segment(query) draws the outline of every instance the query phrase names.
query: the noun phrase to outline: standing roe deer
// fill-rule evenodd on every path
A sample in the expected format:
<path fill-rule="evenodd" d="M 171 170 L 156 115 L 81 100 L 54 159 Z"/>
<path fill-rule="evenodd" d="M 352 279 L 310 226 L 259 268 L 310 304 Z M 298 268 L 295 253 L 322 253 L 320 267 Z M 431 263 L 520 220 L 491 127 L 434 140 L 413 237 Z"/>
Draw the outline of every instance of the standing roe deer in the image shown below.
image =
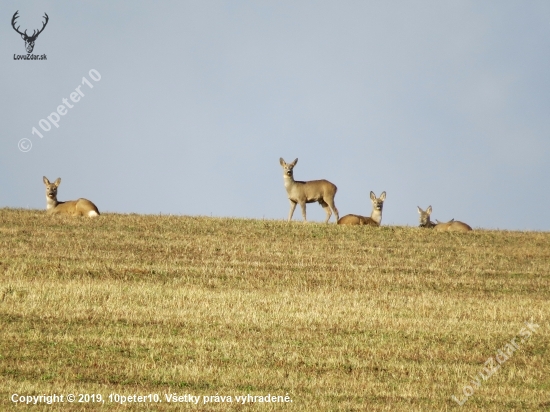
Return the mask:
<path fill-rule="evenodd" d="M 453 219 L 447 222 L 439 222 L 437 219 L 435 223 L 430 220 L 430 216 L 432 212 L 432 208 L 430 205 L 424 212 L 418 205 L 417 207 L 419 214 L 420 223 L 419 227 L 430 228 L 440 231 L 456 231 L 465 232 L 473 230 L 470 226 L 464 223 Z"/>
<path fill-rule="evenodd" d="M 326 213 L 326 218 L 325 222 L 327 224 L 332 214 L 331 209 L 334 213 L 337 221 L 339 217 L 339 213 L 334 202 L 334 198 L 337 191 L 337 187 L 327 180 L 299 181 L 295 181 L 293 175 L 293 169 L 299 159 L 297 158 L 291 163 L 287 164 L 282 157 L 280 163 L 283 169 L 284 183 L 290 203 L 290 208 L 288 220 L 290 222 L 297 204 L 300 204 L 304 222 L 307 222 L 306 217 L 306 203 L 312 203 L 317 202 L 322 206 Z"/>
<path fill-rule="evenodd" d="M 372 190 L 369 195 L 373 205 L 373 209 L 370 217 L 365 217 L 363 216 L 350 214 L 343 217 L 336 223 L 346 225 L 365 225 L 380 226 L 382 218 L 382 214 L 383 204 L 386 197 L 386 191 L 382 192 L 382 193 L 378 199 Z"/>
<path fill-rule="evenodd" d="M 73 201 L 59 202 L 57 199 L 57 189 L 61 182 L 61 178 L 59 178 L 52 184 L 44 175 L 43 180 L 46 187 L 47 213 L 52 214 L 63 214 L 75 216 L 88 216 L 90 217 L 99 216 L 100 214 L 96 206 L 89 200 L 82 198 Z"/>

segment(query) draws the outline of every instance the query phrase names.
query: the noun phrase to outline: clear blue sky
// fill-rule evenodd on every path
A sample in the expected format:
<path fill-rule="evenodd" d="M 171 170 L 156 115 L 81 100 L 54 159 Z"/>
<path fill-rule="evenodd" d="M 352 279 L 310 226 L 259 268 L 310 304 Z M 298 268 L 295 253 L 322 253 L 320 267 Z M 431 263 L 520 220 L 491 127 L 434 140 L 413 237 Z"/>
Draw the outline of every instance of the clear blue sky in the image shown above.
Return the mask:
<path fill-rule="evenodd" d="M 42 175 L 52 180 L 61 176 L 60 201 L 84 197 L 94 201 L 102 212 L 151 213 L 285 219 L 289 208 L 278 158 L 300 159 L 294 173 L 298 180 L 328 179 L 339 187 L 335 202 L 341 214 L 371 214 L 370 191 L 387 193 L 382 224 L 418 225 L 417 206 L 434 208 L 433 218 L 462 220 L 474 227 L 550 231 L 550 115 L 550 2 L 546 1 L 265 1 L 124 1 L 65 2 L 4 0 L 0 11 L 1 63 L 0 207 L 46 208 Z M 44 11 L 50 16 L 48 25 L 36 40 L 34 54 L 47 54 L 47 61 L 15 61 L 13 55 L 26 54 L 24 42 L 11 26 L 11 18 L 18 9 L 20 29 L 40 29 Z M 73 106 L 49 132 L 41 130 L 38 122 L 54 113 L 65 97 Z M 308 218 L 322 222 L 325 214 L 318 204 L 309 204 Z M 18 149 L 19 140 L 29 138 L 33 148 L 25 154 Z M 83 97 L 75 104 L 68 98 L 80 84 Z M 100 81 L 90 79 L 89 70 L 100 72 Z M 31 133 L 33 126 L 43 134 L 43 139 Z M 81 85 L 83 76 L 95 87 Z"/>

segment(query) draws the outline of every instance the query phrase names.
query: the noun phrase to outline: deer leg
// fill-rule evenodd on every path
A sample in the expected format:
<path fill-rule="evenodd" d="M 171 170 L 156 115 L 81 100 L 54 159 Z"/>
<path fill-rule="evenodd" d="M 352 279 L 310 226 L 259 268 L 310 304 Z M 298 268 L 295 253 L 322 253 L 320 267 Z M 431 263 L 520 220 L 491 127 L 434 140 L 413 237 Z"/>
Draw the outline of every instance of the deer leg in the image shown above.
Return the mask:
<path fill-rule="evenodd" d="M 320 198 L 319 203 L 323 208 L 325 210 L 326 216 L 325 223 L 329 223 L 328 222 L 332 214 L 331 210 L 328 204 L 322 199 L 321 200 Z"/>
<path fill-rule="evenodd" d="M 296 207 L 296 205 L 297 203 L 289 199 L 290 203 L 290 209 L 288 218 L 288 222 L 292 221 L 291 220 Z"/>
<path fill-rule="evenodd" d="M 327 199 L 327 202 L 330 207 L 334 213 L 335 215 L 336 222 L 338 222 L 339 218 L 339 214 L 338 210 L 335 205 L 334 200 L 334 198 L 330 198 L 332 199 Z"/>
<path fill-rule="evenodd" d="M 304 201 L 302 202 L 300 202 L 301 209 L 302 211 L 302 215 L 304 223 L 307 223 L 306 214 L 306 202 Z"/>

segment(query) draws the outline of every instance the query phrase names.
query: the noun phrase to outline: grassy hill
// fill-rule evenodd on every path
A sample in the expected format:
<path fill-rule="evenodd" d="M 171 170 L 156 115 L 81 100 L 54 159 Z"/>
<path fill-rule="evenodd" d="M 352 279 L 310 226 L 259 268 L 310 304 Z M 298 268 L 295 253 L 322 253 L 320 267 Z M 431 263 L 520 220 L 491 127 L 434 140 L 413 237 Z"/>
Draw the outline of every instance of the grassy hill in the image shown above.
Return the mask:
<path fill-rule="evenodd" d="M 78 403 L 78 394 L 100 394 L 105 403 L 102 410 L 275 410 L 499 410 L 550 410 L 550 233 L 493 231 L 449 233 L 406 227 L 342 227 L 324 224 L 197 217 L 105 214 L 96 219 L 47 216 L 44 211 L 0 209 L 0 409 L 22 410 L 10 400 L 13 395 L 76 394 L 75 404 L 41 404 L 40 410 L 98 410 L 98 402 Z M 499 349 L 509 354 L 495 374 L 479 379 L 489 358 L 501 357 Z M 120 396 L 157 394 L 162 402 L 114 403 Z M 166 394 L 201 396 L 198 404 L 166 402 Z M 267 394 L 280 397 L 278 402 L 259 402 Z M 536 323 L 528 337 L 525 321 Z M 236 396 L 249 396 L 244 404 L 237 405 Z M 505 346 L 514 339 L 514 352 Z"/>

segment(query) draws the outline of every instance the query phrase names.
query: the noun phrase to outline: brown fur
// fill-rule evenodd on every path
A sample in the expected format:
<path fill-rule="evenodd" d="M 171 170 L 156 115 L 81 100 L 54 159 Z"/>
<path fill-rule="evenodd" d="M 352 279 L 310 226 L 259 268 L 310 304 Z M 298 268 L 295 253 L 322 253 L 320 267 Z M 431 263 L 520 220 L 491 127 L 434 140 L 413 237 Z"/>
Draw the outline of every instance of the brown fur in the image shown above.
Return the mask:
<path fill-rule="evenodd" d="M 287 221 L 291 221 L 296 205 L 300 203 L 303 219 L 306 223 L 306 203 L 318 202 L 322 206 L 326 213 L 326 218 L 325 223 L 328 223 L 333 211 L 337 221 L 339 217 L 339 213 L 334 202 L 334 198 L 337 191 L 337 186 L 326 180 L 300 181 L 295 181 L 293 175 L 293 169 L 299 159 L 295 159 L 292 163 L 287 164 L 284 159 L 280 158 L 280 163 L 283 168 L 284 182 L 290 204 L 290 209 Z"/>
<path fill-rule="evenodd" d="M 432 228 L 438 231 L 454 231 L 465 232 L 473 230 L 470 226 L 465 223 L 458 221 L 452 220 L 443 223 L 436 220 L 437 223 L 435 223 L 430 220 L 430 216 L 432 212 L 432 208 L 430 205 L 425 211 L 417 206 L 419 214 L 420 223 L 420 227 L 428 228 Z"/>
<path fill-rule="evenodd" d="M 450 231 L 465 232 L 472 231 L 471 227 L 465 223 L 459 221 L 455 221 L 454 219 L 450 221 L 442 223 L 442 222 L 437 221 L 438 224 L 433 228 L 434 230 L 441 231 Z"/>
<path fill-rule="evenodd" d="M 358 215 L 348 214 L 338 220 L 338 224 L 343 225 L 364 225 L 379 226 L 379 224 L 369 217 L 360 216 Z"/>
<path fill-rule="evenodd" d="M 52 184 L 44 175 L 43 181 L 46 187 L 47 211 L 48 214 L 61 214 L 73 216 L 87 216 L 92 217 L 101 215 L 100 214 L 95 204 L 88 200 L 83 198 L 77 200 L 62 202 L 57 201 L 57 189 L 61 181 L 60 177 Z"/>
<path fill-rule="evenodd" d="M 373 209 L 370 217 L 366 217 L 358 215 L 350 214 L 345 216 L 338 220 L 337 224 L 344 225 L 363 225 L 380 226 L 382 217 L 383 204 L 385 200 L 386 196 L 386 192 L 382 193 L 378 199 L 372 190 L 370 193 L 370 198 L 372 203 Z"/>

